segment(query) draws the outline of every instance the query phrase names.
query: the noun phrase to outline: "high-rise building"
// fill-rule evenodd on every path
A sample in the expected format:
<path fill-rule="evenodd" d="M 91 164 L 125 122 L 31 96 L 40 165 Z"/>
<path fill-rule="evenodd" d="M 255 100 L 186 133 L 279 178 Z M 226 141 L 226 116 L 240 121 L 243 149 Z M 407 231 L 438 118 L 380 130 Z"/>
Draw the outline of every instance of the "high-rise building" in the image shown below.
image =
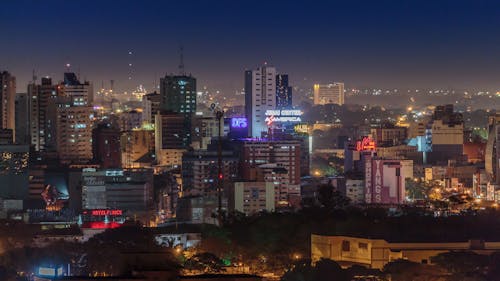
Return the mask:
<path fill-rule="evenodd" d="M 29 99 L 27 93 L 18 93 L 15 100 L 15 135 L 14 140 L 15 138 L 17 144 L 30 144 L 30 139 L 29 134 L 30 129 Z"/>
<path fill-rule="evenodd" d="M 183 122 L 184 134 L 187 138 L 186 143 L 186 148 L 191 142 L 191 120 L 196 111 L 196 80 L 193 76 L 179 75 L 178 76 L 172 75 L 168 75 L 160 79 L 160 111 L 167 113 L 174 113 L 178 114 L 184 118 Z"/>
<path fill-rule="evenodd" d="M 332 84 L 316 84 L 313 86 L 314 100 L 314 105 L 336 104 L 340 105 L 344 105 L 344 83 L 339 82 L 335 82 Z"/>
<path fill-rule="evenodd" d="M 180 166 L 182 162 L 182 154 L 189 146 L 190 141 L 189 139 L 188 132 L 185 125 L 185 115 L 174 113 L 162 113 L 156 115 L 155 122 L 155 153 L 157 160 L 160 165 L 171 166 Z"/>
<path fill-rule="evenodd" d="M 143 110 L 142 115 L 142 121 L 150 124 L 154 123 L 155 116 L 158 112 L 160 109 L 160 105 L 161 95 L 155 92 L 143 96 L 142 99 L 142 106 Z"/>
<path fill-rule="evenodd" d="M 15 108 L 16 86 L 16 78 L 6 71 L 2 71 L 4 72 L 0 72 L 0 128 L 5 129 L 10 129 L 15 130 Z"/>
<path fill-rule="evenodd" d="M 289 84 L 288 75 L 286 74 L 279 74 L 277 75 L 276 76 L 276 109 L 291 109 L 292 107 L 292 88 Z"/>
<path fill-rule="evenodd" d="M 265 120 L 267 116 L 265 114 L 267 110 L 272 110 L 276 109 L 276 68 L 265 65 L 254 70 L 247 70 L 245 73 L 245 113 L 248 120 L 248 134 L 252 137 L 262 137 L 262 132 L 266 133 L 268 130 Z"/>
<path fill-rule="evenodd" d="M 64 81 L 57 86 L 59 92 L 57 101 L 56 110 L 57 115 L 56 122 L 56 136 L 57 150 L 61 163 L 85 163 L 92 159 L 92 130 L 94 119 L 94 111 L 91 105 L 92 97 L 92 88 L 89 82 L 80 83 L 74 73 L 64 73 Z"/>
<path fill-rule="evenodd" d="M 217 185 L 219 180 L 218 167 L 218 155 L 217 150 L 199 150 L 189 151 L 183 154 L 182 161 L 182 173 L 183 195 L 217 195 Z M 226 183 L 234 181 L 238 177 L 239 156 L 233 151 L 222 151 L 221 155 L 222 159 L 222 178 Z"/>
<path fill-rule="evenodd" d="M 489 133 L 488 138 L 485 155 L 485 170 L 486 174 L 491 182 L 498 184 L 500 184 L 500 114 L 497 113 L 495 116 L 490 116 L 488 125 Z"/>
<path fill-rule="evenodd" d="M 241 178 L 246 181 L 257 181 L 272 182 L 275 188 L 275 206 L 280 207 L 297 206 L 300 201 L 301 146 L 301 142 L 297 140 L 244 140 L 241 155 Z"/>
<path fill-rule="evenodd" d="M 121 134 L 120 130 L 117 125 L 108 122 L 104 122 L 99 124 L 92 132 L 93 137 L 92 138 L 93 153 L 94 161 L 100 164 L 101 168 L 121 168 L 121 155 L 120 142 Z"/>
<path fill-rule="evenodd" d="M 431 152 L 428 153 L 428 162 L 431 163 L 446 162 L 449 160 L 459 160 L 463 158 L 464 130 L 464 125 L 462 113 L 455 113 L 452 105 L 446 105 L 444 106 L 437 106 L 433 115 L 433 119 L 428 125 L 427 136 L 428 140 L 431 145 Z"/>
<path fill-rule="evenodd" d="M 34 81 L 28 85 L 29 111 L 30 132 L 29 133 L 31 140 L 31 145 L 33 145 L 36 151 L 56 150 L 55 142 L 56 130 L 55 126 L 56 120 L 56 108 L 55 104 L 57 100 L 57 89 L 50 78 L 41 78 L 41 84 L 37 85 Z M 52 144 L 51 147 L 46 144 Z"/>

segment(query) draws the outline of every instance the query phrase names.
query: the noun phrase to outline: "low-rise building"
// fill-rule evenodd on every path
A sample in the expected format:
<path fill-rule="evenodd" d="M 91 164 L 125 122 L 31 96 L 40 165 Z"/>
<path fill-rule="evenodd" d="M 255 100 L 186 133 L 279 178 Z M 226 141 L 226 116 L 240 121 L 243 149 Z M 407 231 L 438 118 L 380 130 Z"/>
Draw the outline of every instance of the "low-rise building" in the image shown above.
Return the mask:
<path fill-rule="evenodd" d="M 330 259 L 345 265 L 357 264 L 366 266 L 370 268 L 381 269 L 389 262 L 400 259 L 405 259 L 414 262 L 426 264 L 430 263 L 433 256 L 450 251 L 472 251 L 481 254 L 491 254 L 492 252 L 500 250 L 500 242 L 487 242 L 475 240 L 460 242 L 421 243 L 415 242 L 394 243 L 381 239 L 372 239 L 344 236 L 322 236 L 313 234 L 311 237 L 311 258 L 314 263 L 322 258 Z"/>

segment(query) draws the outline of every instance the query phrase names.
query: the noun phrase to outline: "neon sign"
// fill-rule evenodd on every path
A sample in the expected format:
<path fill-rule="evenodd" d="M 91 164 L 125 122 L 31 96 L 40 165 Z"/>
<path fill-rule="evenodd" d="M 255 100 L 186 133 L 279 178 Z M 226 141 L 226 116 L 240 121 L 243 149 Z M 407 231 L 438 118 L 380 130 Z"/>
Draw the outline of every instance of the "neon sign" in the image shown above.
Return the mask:
<path fill-rule="evenodd" d="M 374 140 L 369 137 L 363 137 L 363 139 L 356 142 L 355 150 L 357 151 L 361 151 L 376 150 L 376 145 Z"/>
<path fill-rule="evenodd" d="M 231 127 L 234 128 L 247 128 L 248 125 L 247 118 L 243 117 L 236 117 L 231 119 Z"/>
<path fill-rule="evenodd" d="M 269 125 L 270 125 L 275 122 L 301 122 L 301 117 L 304 113 L 300 110 L 267 110 L 265 113 L 266 117 L 265 122 Z"/>
<path fill-rule="evenodd" d="M 118 210 L 100 209 L 94 209 L 96 210 L 91 210 L 90 214 L 93 216 L 108 216 L 106 215 L 115 216 L 120 216 L 123 214 L 122 210 Z"/>

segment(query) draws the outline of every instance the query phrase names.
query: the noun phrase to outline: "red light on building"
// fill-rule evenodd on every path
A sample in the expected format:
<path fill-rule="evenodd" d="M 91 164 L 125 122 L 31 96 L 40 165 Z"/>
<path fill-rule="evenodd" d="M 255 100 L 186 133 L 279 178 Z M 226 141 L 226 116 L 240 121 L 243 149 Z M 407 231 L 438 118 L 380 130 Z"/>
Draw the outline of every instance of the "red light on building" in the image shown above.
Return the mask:
<path fill-rule="evenodd" d="M 87 222 L 82 224 L 82 228 L 99 229 L 110 229 L 117 228 L 121 226 L 123 226 L 119 223 L 115 222 L 111 222 L 107 223 L 99 221 L 95 221 L 97 222 Z"/>
<path fill-rule="evenodd" d="M 122 210 L 117 210 L 99 209 L 94 209 L 96 210 L 91 210 L 91 215 L 94 216 L 119 216 L 123 215 L 123 214 Z"/>
<path fill-rule="evenodd" d="M 374 140 L 369 137 L 364 137 L 363 139 L 356 142 L 356 146 L 355 150 L 358 151 L 376 150 L 376 145 Z"/>
<path fill-rule="evenodd" d="M 222 181 L 223 177 L 223 174 L 219 174 L 218 178 L 219 176 L 219 180 L 220 178 Z"/>

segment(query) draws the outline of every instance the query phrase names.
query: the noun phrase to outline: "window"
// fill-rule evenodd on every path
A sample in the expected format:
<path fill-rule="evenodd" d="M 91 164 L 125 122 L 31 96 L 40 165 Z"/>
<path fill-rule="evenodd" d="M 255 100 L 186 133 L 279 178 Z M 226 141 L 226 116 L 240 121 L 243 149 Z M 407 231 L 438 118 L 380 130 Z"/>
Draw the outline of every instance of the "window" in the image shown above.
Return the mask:
<path fill-rule="evenodd" d="M 350 250 L 350 242 L 345 240 L 343 240 L 342 243 L 342 251 L 347 252 L 351 251 Z"/>
<path fill-rule="evenodd" d="M 358 248 L 360 249 L 364 249 L 364 250 L 368 249 L 368 245 L 369 244 L 365 243 L 360 242 L 359 244 L 358 242 Z"/>

